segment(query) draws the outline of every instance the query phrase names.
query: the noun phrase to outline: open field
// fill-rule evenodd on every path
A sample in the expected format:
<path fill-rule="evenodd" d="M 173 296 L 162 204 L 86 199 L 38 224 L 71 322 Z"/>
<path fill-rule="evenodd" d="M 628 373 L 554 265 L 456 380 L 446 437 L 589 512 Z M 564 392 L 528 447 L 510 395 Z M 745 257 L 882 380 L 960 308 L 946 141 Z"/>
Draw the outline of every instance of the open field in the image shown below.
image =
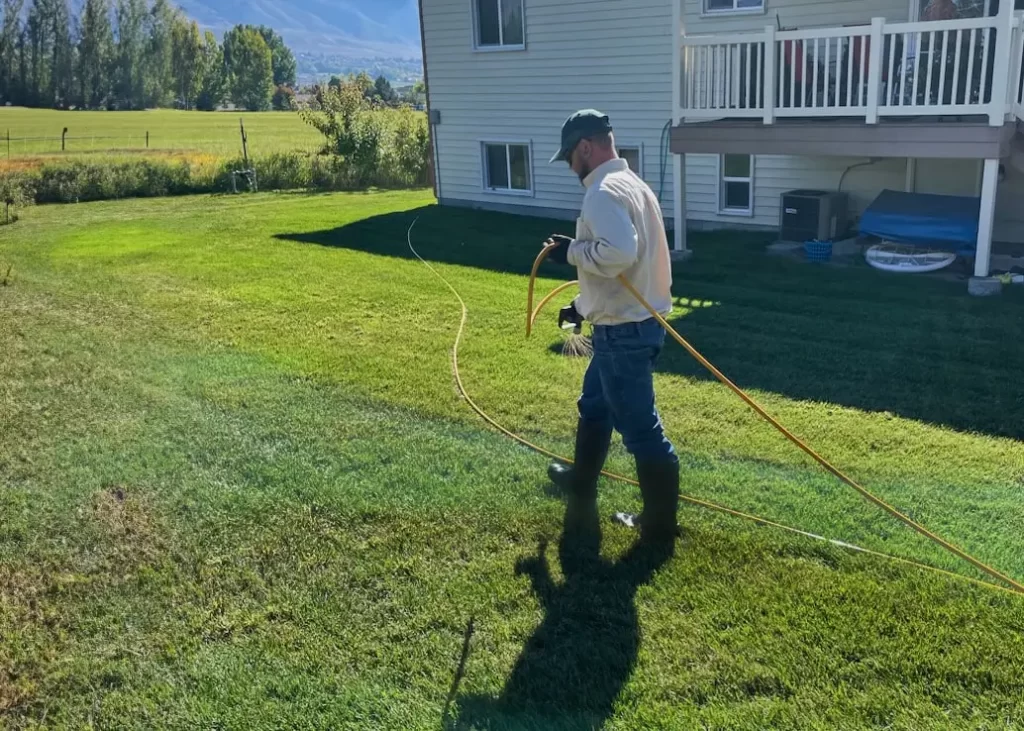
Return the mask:
<path fill-rule="evenodd" d="M 405 246 L 410 223 L 417 248 L 458 288 L 471 310 L 461 361 L 467 388 L 501 423 L 568 454 L 582 362 L 559 357 L 553 309 L 529 342 L 522 337 L 526 276 L 541 239 L 563 223 L 436 208 L 427 193 L 197 197 L 30 208 L 0 234 L 0 313 L 0 726 L 438 729 L 471 616 L 475 621 L 463 678 L 450 705 L 450 725 L 467 729 L 1002 729 L 1024 727 L 1024 598 L 693 508 L 682 511 L 685 535 L 671 561 L 633 553 L 633 535 L 606 523 L 600 549 L 560 541 L 561 503 L 544 482 L 545 461 L 482 426 L 453 389 L 449 360 L 459 305 Z M 887 277 L 867 268 L 815 267 L 764 256 L 755 237 L 701 235 L 692 260 L 677 271 L 675 325 L 706 355 L 824 455 L 910 515 L 1017 578 L 1024 577 L 1024 312 L 1019 291 L 989 300 L 967 298 L 960 283 Z M 976 576 L 821 473 L 670 343 L 655 382 L 668 431 L 683 453 L 683 492 L 838 539 Z M 637 507 L 632 488 L 602 484 L 601 512 Z M 616 443 L 609 467 L 631 474 L 628 458 Z M 538 287 L 542 293 L 570 274 L 553 266 Z"/>
<path fill-rule="evenodd" d="M 217 112 L 213 113 L 158 110 L 139 112 L 77 112 L 16 108 L 0 108 L 0 161 L 7 159 L 7 132 L 14 138 L 48 138 L 44 139 L 14 139 L 11 144 L 11 158 L 61 154 L 61 130 L 68 128 L 67 153 L 114 152 L 126 153 L 146 151 L 146 132 L 150 133 L 149 150 L 182 151 L 228 156 L 241 155 L 239 120 L 244 120 L 249 140 L 249 153 L 258 156 L 274 152 L 315 149 L 322 139 L 317 132 L 303 123 L 296 113 L 282 112 L 251 113 L 247 112 Z"/>

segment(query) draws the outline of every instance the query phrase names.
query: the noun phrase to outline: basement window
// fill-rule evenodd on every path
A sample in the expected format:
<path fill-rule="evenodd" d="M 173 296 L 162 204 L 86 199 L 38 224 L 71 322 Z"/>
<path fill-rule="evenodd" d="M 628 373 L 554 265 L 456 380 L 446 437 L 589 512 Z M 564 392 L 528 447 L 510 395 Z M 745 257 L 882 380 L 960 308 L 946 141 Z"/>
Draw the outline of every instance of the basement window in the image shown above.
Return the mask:
<path fill-rule="evenodd" d="M 760 12 L 764 10 L 764 0 L 703 0 L 703 9 L 705 14 L 728 13 Z"/>
<path fill-rule="evenodd" d="M 618 146 L 619 156 L 627 162 L 629 169 L 641 177 L 643 177 L 641 147 L 637 146 L 627 146 Z"/>
<path fill-rule="evenodd" d="M 520 50 L 525 48 L 524 0 L 472 0 L 475 31 L 475 47 L 479 50 Z"/>
<path fill-rule="evenodd" d="M 720 180 L 719 209 L 721 213 L 731 215 L 741 215 L 750 216 L 753 212 L 753 157 L 749 155 L 726 154 L 721 156 L 720 163 Z"/>
<path fill-rule="evenodd" d="M 508 194 L 527 195 L 532 193 L 530 150 L 529 143 L 486 142 L 482 144 L 484 188 L 489 191 Z"/>

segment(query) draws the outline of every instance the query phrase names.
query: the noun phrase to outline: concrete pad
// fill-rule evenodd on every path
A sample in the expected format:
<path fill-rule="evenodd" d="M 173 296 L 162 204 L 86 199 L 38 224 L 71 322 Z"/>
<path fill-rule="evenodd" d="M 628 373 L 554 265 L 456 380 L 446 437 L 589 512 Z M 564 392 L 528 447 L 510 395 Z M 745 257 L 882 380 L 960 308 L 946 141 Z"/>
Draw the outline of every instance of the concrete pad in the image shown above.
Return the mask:
<path fill-rule="evenodd" d="M 992 277 L 970 277 L 968 284 L 968 290 L 970 295 L 975 296 L 992 296 L 1000 294 L 1002 290 L 1002 283 L 999 279 Z"/>
<path fill-rule="evenodd" d="M 854 256 L 862 253 L 862 247 L 858 238 L 849 238 L 834 242 L 832 250 L 834 256 Z"/>
<path fill-rule="evenodd" d="M 767 247 L 767 252 L 771 254 L 781 254 L 786 255 L 798 253 L 802 253 L 803 245 L 799 243 L 783 241 L 778 241 L 771 244 Z"/>

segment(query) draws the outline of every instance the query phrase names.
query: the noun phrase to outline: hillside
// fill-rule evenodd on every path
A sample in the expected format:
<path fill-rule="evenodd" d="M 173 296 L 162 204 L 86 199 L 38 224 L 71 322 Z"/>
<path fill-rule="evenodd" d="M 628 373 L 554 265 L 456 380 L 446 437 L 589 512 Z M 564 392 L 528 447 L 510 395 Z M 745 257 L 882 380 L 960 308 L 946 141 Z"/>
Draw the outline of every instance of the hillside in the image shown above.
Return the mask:
<path fill-rule="evenodd" d="M 263 24 L 274 27 L 296 52 L 336 54 L 352 57 L 418 57 L 420 53 L 419 24 L 416 0 L 256 0 L 250 3 L 239 3 L 232 0 L 181 0 L 181 7 L 204 26 L 220 32 L 238 23 Z"/>

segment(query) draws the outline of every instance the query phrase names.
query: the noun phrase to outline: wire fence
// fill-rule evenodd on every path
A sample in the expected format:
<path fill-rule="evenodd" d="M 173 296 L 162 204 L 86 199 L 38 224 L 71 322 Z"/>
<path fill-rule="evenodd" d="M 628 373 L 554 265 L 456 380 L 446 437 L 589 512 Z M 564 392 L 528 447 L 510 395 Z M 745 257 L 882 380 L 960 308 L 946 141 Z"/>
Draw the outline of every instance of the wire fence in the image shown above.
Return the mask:
<path fill-rule="evenodd" d="M 15 136 L 7 131 L 0 134 L 0 159 L 15 160 L 19 158 L 78 153 L 127 153 L 134 154 L 147 152 L 162 153 L 176 152 L 213 154 L 219 156 L 242 155 L 242 145 L 236 134 L 233 138 L 188 138 L 145 131 L 120 135 L 75 135 L 67 134 L 59 136 Z M 289 151 L 313 151 L 316 147 L 315 142 L 299 139 L 282 140 L 271 137 L 271 149 L 261 149 L 258 139 L 250 141 L 250 153 Z"/>

